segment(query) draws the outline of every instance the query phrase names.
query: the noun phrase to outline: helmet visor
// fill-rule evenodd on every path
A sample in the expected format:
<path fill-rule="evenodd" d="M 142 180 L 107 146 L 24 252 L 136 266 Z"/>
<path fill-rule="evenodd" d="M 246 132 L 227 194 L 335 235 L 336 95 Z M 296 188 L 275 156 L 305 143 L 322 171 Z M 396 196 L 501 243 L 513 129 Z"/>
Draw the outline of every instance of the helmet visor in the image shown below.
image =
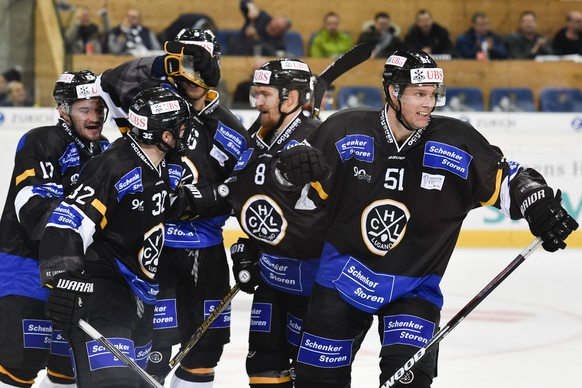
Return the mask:
<path fill-rule="evenodd" d="M 440 106 L 444 106 L 446 101 L 446 88 L 444 84 L 426 83 L 428 84 L 417 84 L 395 85 L 395 95 L 402 103 L 411 104 L 420 104 L 425 103 L 439 107 Z"/>

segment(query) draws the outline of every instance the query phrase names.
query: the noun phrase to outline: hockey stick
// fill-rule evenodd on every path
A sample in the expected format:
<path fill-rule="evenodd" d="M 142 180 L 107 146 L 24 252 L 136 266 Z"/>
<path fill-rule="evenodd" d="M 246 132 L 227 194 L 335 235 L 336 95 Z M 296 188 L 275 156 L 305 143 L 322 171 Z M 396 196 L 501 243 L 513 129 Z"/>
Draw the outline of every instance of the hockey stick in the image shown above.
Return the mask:
<path fill-rule="evenodd" d="M 152 387 L 157 388 L 164 388 L 155 379 L 126 355 L 122 352 L 90 324 L 81 318 L 78 323 L 78 325 L 84 332 L 106 348 L 118 359 L 130 369 L 137 373 L 142 379 Z"/>
<path fill-rule="evenodd" d="M 432 339 L 401 367 L 397 370 L 395 374 L 386 381 L 380 388 L 388 388 L 393 386 L 421 359 L 428 353 L 434 349 L 437 344 L 469 314 L 500 284 L 542 243 L 541 237 L 537 237 L 503 270 L 489 283 L 466 305 L 441 329 L 434 335 Z"/>
<path fill-rule="evenodd" d="M 317 78 L 314 90 L 314 100 L 311 117 L 314 118 L 319 118 L 320 106 L 327 87 L 340 76 L 370 58 L 372 54 L 373 45 L 368 43 L 362 43 L 354 46 L 326 68 Z"/>
<path fill-rule="evenodd" d="M 227 307 L 240 289 L 239 285 L 235 284 L 211 313 L 195 332 L 185 345 L 180 350 L 169 362 L 165 372 L 162 374 L 155 376 L 156 380 L 160 382 L 165 380 L 168 375 L 176 366 L 182 360 L 201 338 L 210 326 Z"/>

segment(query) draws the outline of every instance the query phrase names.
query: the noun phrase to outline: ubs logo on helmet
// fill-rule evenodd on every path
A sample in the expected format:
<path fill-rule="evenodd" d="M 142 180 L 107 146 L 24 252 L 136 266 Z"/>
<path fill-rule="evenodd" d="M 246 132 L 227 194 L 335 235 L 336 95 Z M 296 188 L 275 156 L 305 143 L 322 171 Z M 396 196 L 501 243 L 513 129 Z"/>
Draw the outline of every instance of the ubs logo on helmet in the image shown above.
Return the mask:
<path fill-rule="evenodd" d="M 138 256 L 140 265 L 144 274 L 150 278 L 153 278 L 157 271 L 158 262 L 164 242 L 164 236 L 165 230 L 163 224 L 160 223 L 148 231 L 144 236 L 144 243 L 142 248 L 140 251 Z"/>
<path fill-rule="evenodd" d="M 284 238 L 286 230 L 288 224 L 281 209 L 274 200 L 267 196 L 263 195 L 255 195 L 248 200 L 244 205 L 241 212 L 241 223 L 246 233 L 260 240 L 272 245 L 276 245 Z"/>
<path fill-rule="evenodd" d="M 369 205 L 363 212 L 361 218 L 361 228 L 363 240 L 370 251 L 375 254 L 383 257 L 389 250 L 397 245 L 405 235 L 406 227 L 408 221 L 410 217 L 410 213 L 405 205 L 396 201 L 386 199 L 376 201 Z"/>

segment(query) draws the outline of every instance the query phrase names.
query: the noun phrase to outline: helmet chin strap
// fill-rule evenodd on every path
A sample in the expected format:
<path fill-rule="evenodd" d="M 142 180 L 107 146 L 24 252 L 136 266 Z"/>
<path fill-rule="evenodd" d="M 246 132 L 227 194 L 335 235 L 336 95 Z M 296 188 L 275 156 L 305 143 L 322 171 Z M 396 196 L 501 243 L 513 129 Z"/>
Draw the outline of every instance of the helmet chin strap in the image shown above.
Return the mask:
<path fill-rule="evenodd" d="M 289 112 L 282 112 L 281 109 L 284 100 L 281 100 L 278 105 L 278 109 L 280 116 L 280 118 L 274 127 L 276 129 L 278 129 L 282 124 L 286 117 L 291 114 L 298 110 L 301 106 L 301 104 L 299 104 Z"/>

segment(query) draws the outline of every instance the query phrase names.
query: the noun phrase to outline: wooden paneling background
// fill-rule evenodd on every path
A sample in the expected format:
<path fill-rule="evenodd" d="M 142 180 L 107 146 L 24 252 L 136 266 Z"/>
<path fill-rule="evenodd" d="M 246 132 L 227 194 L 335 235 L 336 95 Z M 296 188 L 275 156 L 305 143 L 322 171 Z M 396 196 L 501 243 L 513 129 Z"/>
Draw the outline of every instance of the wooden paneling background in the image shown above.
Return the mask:
<path fill-rule="evenodd" d="M 385 11 L 391 14 L 393 21 L 401 26 L 404 32 L 413 21 L 415 12 L 422 7 L 431 10 L 436 21 L 448 28 L 453 39 L 469 27 L 471 15 L 476 11 L 485 11 L 490 17 L 492 29 L 503 35 L 515 30 L 520 12 L 529 8 L 537 13 L 539 30 L 551 36 L 565 24 L 565 15 L 569 10 L 582 9 L 582 1 L 568 0 L 489 0 L 477 1 L 455 0 L 432 0 L 428 1 L 406 0 L 346 0 L 333 2 L 326 0 L 255 0 L 259 7 L 264 8 L 273 15 L 287 15 L 293 19 L 293 29 L 302 33 L 305 43 L 311 33 L 320 28 L 323 15 L 332 9 L 341 15 L 341 27 L 355 37 L 359 35 L 363 21 L 372 19 L 376 12 Z M 565 61 L 553 63 L 540 63 L 532 61 L 496 61 L 482 62 L 467 60 L 452 60 L 438 63 L 445 69 L 445 83 L 449 86 L 480 86 L 485 94 L 486 107 L 490 89 L 494 87 L 520 86 L 532 88 L 537 101 L 540 89 L 547 86 L 568 86 L 582 88 L 582 64 Z M 119 23 L 128 8 L 133 7 L 142 11 L 144 25 L 159 33 L 182 13 L 205 13 L 212 17 L 220 29 L 238 29 L 243 23 L 238 0 L 194 0 L 169 2 L 160 0 L 139 1 L 135 0 L 107 1 L 112 27 Z M 103 55 L 73 55 L 71 61 L 52 59 L 37 66 L 37 83 L 43 85 L 37 94 L 37 101 L 43 105 L 52 105 L 52 89 L 48 85 L 54 82 L 60 71 L 52 68 L 50 72 L 45 69 L 47 63 L 70 63 L 70 70 L 90 69 L 98 73 L 131 58 L 123 56 Z M 256 61 L 254 57 L 236 57 L 224 56 L 222 62 L 223 79 L 231 93 L 240 81 L 247 79 Z M 337 86 L 352 84 L 380 86 L 383 60 L 370 60 L 335 82 Z M 89 6 L 96 23 L 101 22 L 95 13 L 102 2 L 90 0 L 71 0 L 72 4 Z M 321 72 L 332 60 L 304 58 L 315 73 Z M 50 31 L 50 27 L 39 25 L 45 18 L 37 19 L 37 30 Z M 71 18 L 70 12 L 64 11 L 60 18 L 66 22 Z M 40 44 L 47 45 L 46 39 Z M 38 0 L 45 3 L 50 0 Z"/>

